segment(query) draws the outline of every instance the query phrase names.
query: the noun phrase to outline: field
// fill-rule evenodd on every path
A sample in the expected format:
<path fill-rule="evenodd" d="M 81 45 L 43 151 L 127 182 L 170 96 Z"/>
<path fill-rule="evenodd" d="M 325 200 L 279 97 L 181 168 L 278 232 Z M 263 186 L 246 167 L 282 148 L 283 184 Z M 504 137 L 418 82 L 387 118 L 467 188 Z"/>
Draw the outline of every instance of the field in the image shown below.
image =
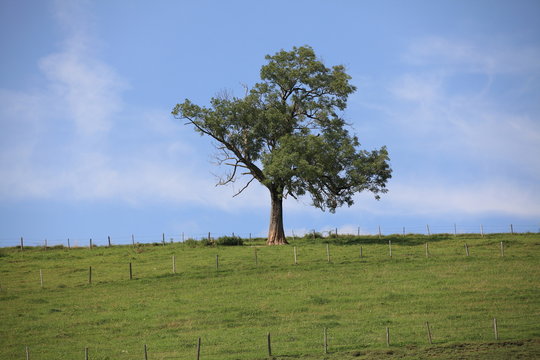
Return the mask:
<path fill-rule="evenodd" d="M 339 237 L 320 239 L 295 239 L 289 246 L 265 247 L 260 239 L 237 246 L 204 246 L 196 244 L 158 244 L 86 248 L 0 248 L 0 359 L 25 359 L 27 346 L 30 359 L 84 359 L 88 347 L 88 359 L 145 359 L 144 345 L 149 359 L 197 359 L 197 340 L 201 338 L 200 359 L 371 359 L 390 358 L 477 359 L 540 358 L 540 234 L 493 234 L 484 236 L 464 235 Z M 271 336 L 272 357 L 268 353 L 268 332 Z M 327 336 L 327 352 L 324 345 L 325 328 Z M 497 323 L 497 340 L 493 320 Z"/>

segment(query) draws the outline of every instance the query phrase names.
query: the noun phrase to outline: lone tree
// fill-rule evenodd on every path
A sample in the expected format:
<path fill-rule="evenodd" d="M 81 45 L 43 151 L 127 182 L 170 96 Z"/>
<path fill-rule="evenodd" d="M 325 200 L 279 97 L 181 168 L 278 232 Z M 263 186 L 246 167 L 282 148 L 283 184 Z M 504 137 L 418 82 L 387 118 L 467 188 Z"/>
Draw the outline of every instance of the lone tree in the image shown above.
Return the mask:
<path fill-rule="evenodd" d="M 344 204 L 353 205 L 353 194 L 366 190 L 375 194 L 375 198 L 379 200 L 379 193 L 387 192 L 385 185 L 391 174 L 386 147 L 372 151 L 360 150 L 358 138 L 349 134 L 346 123 L 338 113 L 346 108 L 348 96 L 357 89 L 349 83 L 350 78 L 342 65 L 327 68 L 308 45 L 266 56 L 267 64 L 261 67 L 260 75 L 262 82 L 256 84 L 241 98 L 233 97 L 225 93 L 211 99 L 209 107 L 198 106 L 187 100 L 175 106 L 172 112 L 176 119 L 185 119 L 197 131 L 214 139 L 218 154 L 218 162 L 231 167 L 230 172 L 217 184 L 224 185 L 236 181 L 239 176 L 248 175 L 250 180 L 233 196 L 239 195 L 255 179 L 270 191 L 271 205 L 270 222 L 267 245 L 287 244 L 284 232 L 282 202 L 288 196 L 295 198 L 309 193 L 315 207 L 332 212 Z"/>

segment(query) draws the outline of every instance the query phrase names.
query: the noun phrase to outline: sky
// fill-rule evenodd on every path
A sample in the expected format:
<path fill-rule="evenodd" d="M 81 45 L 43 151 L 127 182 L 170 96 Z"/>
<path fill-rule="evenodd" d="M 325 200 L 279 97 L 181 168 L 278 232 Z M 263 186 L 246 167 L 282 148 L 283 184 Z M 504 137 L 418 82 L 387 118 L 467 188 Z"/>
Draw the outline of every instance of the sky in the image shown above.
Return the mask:
<path fill-rule="evenodd" d="M 0 246 L 15 246 L 23 236 L 27 245 L 58 244 L 66 241 L 105 244 L 109 235 L 114 243 L 130 243 L 132 233 L 141 242 L 188 238 L 237 234 L 243 236 L 266 236 L 270 210 L 269 192 L 256 182 L 234 199 L 240 186 L 216 187 L 217 177 L 227 170 L 215 165 L 213 143 L 170 114 L 174 105 L 187 99 L 199 105 L 208 105 L 210 98 L 225 90 L 241 97 L 244 87 L 257 83 L 265 55 L 303 45 L 310 45 L 327 66 L 343 64 L 357 89 L 342 115 L 367 151 L 387 145 L 394 174 L 381 201 L 369 193 L 356 195 L 354 206 L 340 208 L 333 214 L 311 207 L 309 197 L 284 202 L 285 233 L 299 235 L 312 230 L 362 234 L 411 232 L 455 232 L 506 232 L 512 223 L 515 231 L 540 231 L 540 2 L 521 0 L 328 1 L 278 0 L 270 2 L 241 0 L 223 1 L 67 1 L 0 0 Z"/>

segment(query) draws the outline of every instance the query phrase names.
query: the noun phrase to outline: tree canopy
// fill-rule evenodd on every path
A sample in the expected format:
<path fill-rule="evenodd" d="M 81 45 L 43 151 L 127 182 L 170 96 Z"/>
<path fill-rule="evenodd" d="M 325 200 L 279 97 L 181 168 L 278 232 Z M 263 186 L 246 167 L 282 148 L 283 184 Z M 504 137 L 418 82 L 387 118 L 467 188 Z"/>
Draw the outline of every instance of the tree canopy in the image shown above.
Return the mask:
<path fill-rule="evenodd" d="M 342 205 L 352 206 L 354 194 L 367 190 L 372 192 L 378 200 L 379 194 L 387 192 L 386 184 L 391 175 L 388 153 L 386 147 L 371 151 L 361 150 L 358 138 L 347 131 L 350 127 L 340 115 L 346 107 L 348 96 L 356 90 L 342 64 L 327 68 L 310 46 L 301 46 L 288 51 L 282 50 L 273 55 L 266 55 L 267 63 L 261 67 L 260 76 L 262 81 L 247 89 L 244 97 L 235 97 L 225 93 L 211 99 L 209 107 L 199 106 L 186 99 L 174 107 L 172 113 L 176 118 L 184 119 L 203 135 L 207 135 L 214 139 L 218 152 L 219 163 L 231 167 L 231 171 L 219 183 L 223 185 L 233 182 L 240 176 L 248 176 L 248 181 L 237 194 L 241 193 L 254 179 L 264 185 L 270 192 L 272 204 L 268 244 L 286 244 L 283 228 L 282 200 L 288 196 L 295 198 L 309 194 L 315 207 L 333 212 Z"/>

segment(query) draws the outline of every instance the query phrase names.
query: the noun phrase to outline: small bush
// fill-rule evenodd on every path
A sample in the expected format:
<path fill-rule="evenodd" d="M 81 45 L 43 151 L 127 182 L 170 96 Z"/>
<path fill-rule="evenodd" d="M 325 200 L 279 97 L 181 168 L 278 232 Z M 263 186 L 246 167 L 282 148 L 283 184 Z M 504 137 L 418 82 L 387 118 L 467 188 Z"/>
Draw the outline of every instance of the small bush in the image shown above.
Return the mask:
<path fill-rule="evenodd" d="M 236 236 L 222 236 L 224 237 L 219 237 L 216 242 L 217 245 L 228 246 L 239 246 L 243 245 L 243 241 L 240 237 Z"/>
<path fill-rule="evenodd" d="M 200 246 L 200 242 L 194 239 L 190 238 L 188 238 L 182 243 L 185 245 L 191 247 L 196 247 Z"/>

